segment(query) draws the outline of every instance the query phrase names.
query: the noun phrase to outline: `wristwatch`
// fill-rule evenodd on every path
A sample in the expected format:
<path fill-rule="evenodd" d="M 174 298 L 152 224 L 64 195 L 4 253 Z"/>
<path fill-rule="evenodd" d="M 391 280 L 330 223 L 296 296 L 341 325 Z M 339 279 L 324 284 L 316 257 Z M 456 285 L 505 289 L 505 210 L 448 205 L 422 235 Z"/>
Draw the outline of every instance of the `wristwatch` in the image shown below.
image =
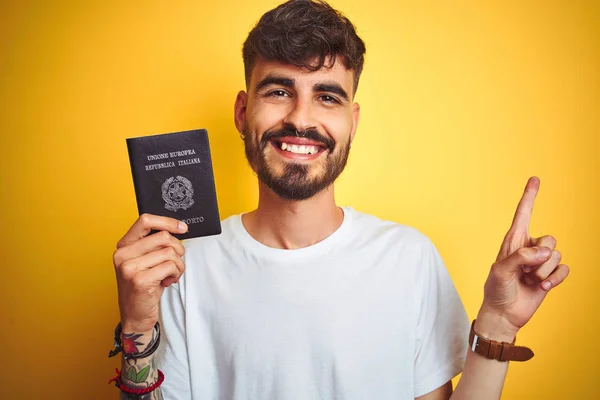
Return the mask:
<path fill-rule="evenodd" d="M 469 345 L 472 351 L 489 359 L 492 359 L 504 362 L 509 361 L 526 361 L 532 358 L 534 355 L 533 351 L 527 347 L 514 345 L 516 338 L 512 343 L 502 342 L 498 342 L 484 337 L 477 334 L 474 329 L 475 320 L 472 321 L 469 339 Z"/>

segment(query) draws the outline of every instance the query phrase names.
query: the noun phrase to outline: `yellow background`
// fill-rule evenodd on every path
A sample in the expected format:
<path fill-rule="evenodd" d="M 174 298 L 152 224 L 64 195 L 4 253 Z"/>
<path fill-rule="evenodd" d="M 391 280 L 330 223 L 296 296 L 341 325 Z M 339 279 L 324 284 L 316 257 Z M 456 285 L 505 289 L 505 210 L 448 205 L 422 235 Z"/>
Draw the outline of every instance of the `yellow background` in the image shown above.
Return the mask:
<path fill-rule="evenodd" d="M 572 273 L 564 285 L 553 292 L 518 339 L 537 353 L 531 362 L 511 365 L 503 399 L 585 399 L 597 396 L 600 281 L 597 232 L 600 225 L 600 4 L 596 1 L 393 1 L 335 0 L 332 4 L 350 16 L 367 45 L 367 59 L 357 98 L 362 106 L 361 121 L 349 164 L 338 185 L 338 203 L 419 228 L 437 244 L 471 317 L 475 316 L 482 298 L 482 287 L 528 176 L 536 174 L 543 180 L 532 223 L 532 235 L 554 234 Z M 124 138 L 205 127 L 210 134 L 221 217 L 254 208 L 257 194 L 255 179 L 246 164 L 241 143 L 233 123 L 233 100 L 244 84 L 240 52 L 243 39 L 262 13 L 276 5 L 276 1 L 20 1 L 3 1 L 0 22 L 0 242 L 2 246 L 0 295 L 1 397 L 8 399 L 116 399 L 118 390 L 106 384 L 119 360 L 106 358 L 118 312 L 112 254 L 115 244 L 137 216 Z"/>

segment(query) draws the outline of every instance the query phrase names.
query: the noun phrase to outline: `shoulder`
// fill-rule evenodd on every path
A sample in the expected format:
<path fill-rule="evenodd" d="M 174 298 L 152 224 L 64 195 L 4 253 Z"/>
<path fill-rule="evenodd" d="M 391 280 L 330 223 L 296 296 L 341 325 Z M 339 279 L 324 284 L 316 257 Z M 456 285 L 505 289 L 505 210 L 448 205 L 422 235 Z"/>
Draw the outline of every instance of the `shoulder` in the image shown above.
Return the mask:
<path fill-rule="evenodd" d="M 349 254 L 367 255 L 371 259 L 376 260 L 377 267 L 386 266 L 391 267 L 391 271 L 399 271 L 401 275 L 402 285 L 410 284 L 418 300 L 422 296 L 421 289 L 425 284 L 442 272 L 445 267 L 437 250 L 429 237 L 414 227 L 383 219 L 361 212 L 351 210 L 353 217 L 352 234 L 353 238 L 347 250 Z"/>
<path fill-rule="evenodd" d="M 352 215 L 353 223 L 352 229 L 356 240 L 364 242 L 377 242 L 385 246 L 391 246 L 404 251 L 419 252 L 428 251 L 434 247 L 430 239 L 416 228 L 389 220 L 382 219 L 373 215 L 357 211 L 349 207 L 343 209 Z"/>

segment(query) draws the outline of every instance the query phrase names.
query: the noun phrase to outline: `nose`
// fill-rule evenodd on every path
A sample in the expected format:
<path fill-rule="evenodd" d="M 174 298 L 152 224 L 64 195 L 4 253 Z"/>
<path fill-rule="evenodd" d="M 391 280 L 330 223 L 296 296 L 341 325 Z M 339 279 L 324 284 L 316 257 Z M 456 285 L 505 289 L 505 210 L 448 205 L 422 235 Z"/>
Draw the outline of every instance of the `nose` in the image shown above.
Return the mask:
<path fill-rule="evenodd" d="M 316 122 L 314 119 L 312 107 L 310 101 L 306 101 L 298 97 L 295 100 L 289 112 L 283 120 L 284 125 L 292 127 L 298 132 L 303 132 L 310 129 L 316 129 Z"/>

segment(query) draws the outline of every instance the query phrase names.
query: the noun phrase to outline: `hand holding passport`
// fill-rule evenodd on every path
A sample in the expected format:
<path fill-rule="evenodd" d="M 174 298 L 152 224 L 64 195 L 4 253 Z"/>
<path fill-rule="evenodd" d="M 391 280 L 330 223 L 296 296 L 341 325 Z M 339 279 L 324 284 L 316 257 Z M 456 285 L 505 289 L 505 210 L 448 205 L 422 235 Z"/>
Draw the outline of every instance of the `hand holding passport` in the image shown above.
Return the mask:
<path fill-rule="evenodd" d="M 188 225 L 188 232 L 173 235 L 179 239 L 220 234 L 221 230 L 212 164 L 207 131 L 203 129 L 126 139 L 127 144 L 139 215 L 146 213 L 174 218 L 184 222 Z"/>

